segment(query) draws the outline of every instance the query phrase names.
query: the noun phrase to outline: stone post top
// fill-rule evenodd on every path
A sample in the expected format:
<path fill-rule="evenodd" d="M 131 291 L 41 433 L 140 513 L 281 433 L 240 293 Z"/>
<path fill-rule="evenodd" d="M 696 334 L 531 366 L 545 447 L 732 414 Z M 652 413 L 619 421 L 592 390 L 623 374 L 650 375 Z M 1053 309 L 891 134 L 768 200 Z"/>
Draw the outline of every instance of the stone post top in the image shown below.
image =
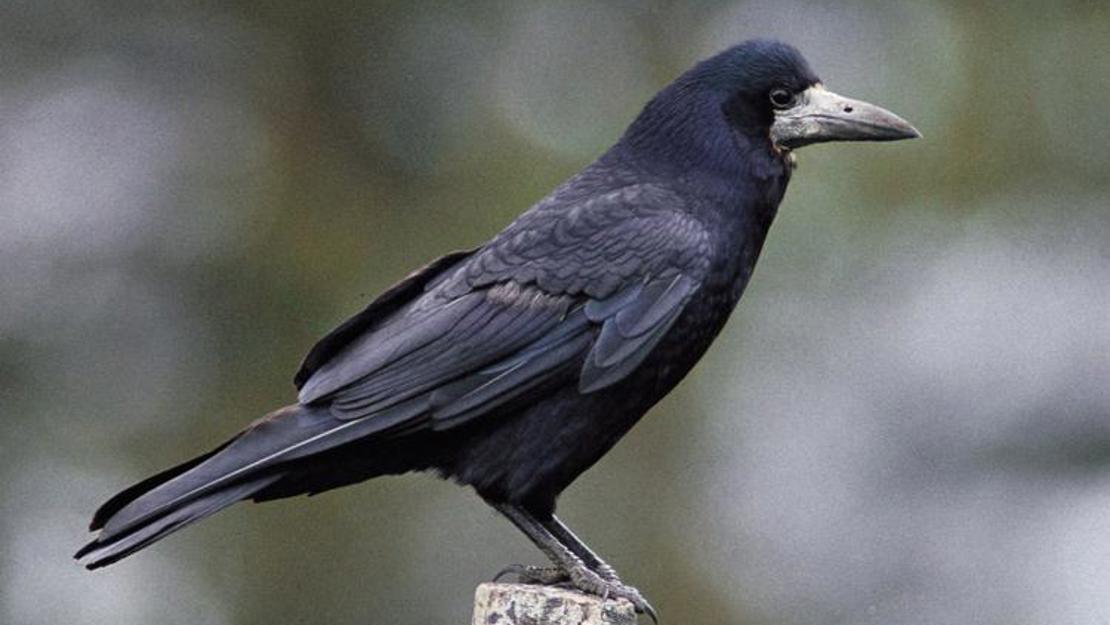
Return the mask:
<path fill-rule="evenodd" d="M 623 599 L 603 600 L 599 597 L 584 594 L 577 591 L 551 586 L 499 583 L 482 583 L 476 590 L 472 625 L 635 625 L 637 621 L 636 613 L 631 603 Z"/>

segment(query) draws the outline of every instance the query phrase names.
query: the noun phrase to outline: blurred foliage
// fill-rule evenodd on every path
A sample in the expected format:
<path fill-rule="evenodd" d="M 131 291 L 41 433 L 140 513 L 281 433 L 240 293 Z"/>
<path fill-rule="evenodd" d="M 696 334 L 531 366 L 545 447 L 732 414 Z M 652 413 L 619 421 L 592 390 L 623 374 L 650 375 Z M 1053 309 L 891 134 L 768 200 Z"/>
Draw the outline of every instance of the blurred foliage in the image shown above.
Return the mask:
<path fill-rule="evenodd" d="M 13 0 L 0 5 L 0 444 L 0 621 L 14 623 L 466 623 L 472 588 L 511 561 L 537 562 L 541 556 L 470 493 L 426 476 L 383 479 L 304 500 L 238 506 L 106 571 L 88 574 L 69 563 L 91 510 L 117 488 L 212 446 L 253 418 L 293 398 L 290 377 L 311 342 L 409 270 L 446 251 L 480 243 L 609 145 L 652 93 L 696 60 L 747 37 L 776 35 L 799 46 L 832 90 L 884 104 L 917 124 L 926 139 L 892 146 L 825 146 L 806 149 L 752 285 L 725 334 L 696 372 L 562 499 L 563 515 L 659 607 L 666 622 L 1094 623 L 1110 619 L 1109 393 L 1110 161 L 1105 105 L 1110 97 L 1110 5 L 1105 3 L 759 2 L 95 2 Z"/>

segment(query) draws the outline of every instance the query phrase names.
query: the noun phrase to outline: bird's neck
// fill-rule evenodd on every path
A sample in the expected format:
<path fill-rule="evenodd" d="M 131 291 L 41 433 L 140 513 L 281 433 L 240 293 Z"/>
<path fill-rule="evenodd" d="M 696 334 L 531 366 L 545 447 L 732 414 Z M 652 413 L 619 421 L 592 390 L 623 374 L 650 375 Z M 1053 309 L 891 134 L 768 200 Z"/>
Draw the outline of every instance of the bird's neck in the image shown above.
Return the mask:
<path fill-rule="evenodd" d="M 789 180 L 792 167 L 786 155 L 774 148 L 764 123 L 759 120 L 749 120 L 726 108 L 726 100 L 704 90 L 688 87 L 680 80 L 666 89 L 648 104 L 619 142 L 603 159 L 613 159 L 619 169 L 664 177 L 680 192 L 697 196 L 700 201 L 691 202 L 684 210 L 693 210 L 712 235 L 713 284 L 709 288 L 725 297 L 729 308 L 735 304 L 749 279 Z"/>
<path fill-rule="evenodd" d="M 724 108 L 726 102 L 716 94 L 679 81 L 660 92 L 645 108 L 605 158 L 625 159 L 631 157 L 641 167 L 656 167 L 670 176 L 716 177 L 722 180 L 758 179 L 777 176 L 781 170 L 780 156 L 772 146 L 769 136 L 760 136 L 758 132 L 747 132 L 729 124 Z"/>

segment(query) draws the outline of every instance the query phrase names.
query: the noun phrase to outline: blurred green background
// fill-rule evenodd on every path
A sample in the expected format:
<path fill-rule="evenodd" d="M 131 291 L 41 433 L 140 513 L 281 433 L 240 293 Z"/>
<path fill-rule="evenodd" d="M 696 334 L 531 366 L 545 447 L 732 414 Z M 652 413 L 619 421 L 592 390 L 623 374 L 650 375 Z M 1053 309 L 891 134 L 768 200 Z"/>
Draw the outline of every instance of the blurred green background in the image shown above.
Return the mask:
<path fill-rule="evenodd" d="M 468 623 L 473 587 L 510 562 L 540 563 L 542 556 L 470 492 L 423 475 L 381 479 L 314 498 L 237 506 L 109 569 L 89 574 L 71 561 L 92 510 L 115 490 L 208 448 L 293 395 L 290 376 L 313 341 L 409 270 L 446 251 L 480 243 L 607 147 L 653 93 L 695 61 L 752 36 L 776 36 L 798 45 L 832 90 L 885 105 L 915 123 L 926 138 L 892 145 L 830 145 L 806 149 L 749 290 L 722 337 L 694 373 L 561 500 L 562 516 L 653 601 L 667 623 L 1110 623 L 1110 229 L 1110 3 L 804 2 L 104 2 L 7 0 L 0 10 L 0 622 L 14 624 Z"/>

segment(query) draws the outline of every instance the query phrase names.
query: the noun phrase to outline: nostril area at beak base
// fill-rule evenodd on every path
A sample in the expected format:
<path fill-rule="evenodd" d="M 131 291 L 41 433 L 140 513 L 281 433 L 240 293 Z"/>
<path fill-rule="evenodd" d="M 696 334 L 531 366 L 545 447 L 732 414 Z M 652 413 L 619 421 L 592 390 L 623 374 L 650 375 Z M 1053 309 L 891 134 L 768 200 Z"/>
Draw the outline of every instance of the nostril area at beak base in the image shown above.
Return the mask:
<path fill-rule="evenodd" d="M 847 106 L 844 106 L 843 111 L 846 113 L 852 113 L 854 109 L 853 108 L 853 107 L 849 105 L 845 105 Z"/>

